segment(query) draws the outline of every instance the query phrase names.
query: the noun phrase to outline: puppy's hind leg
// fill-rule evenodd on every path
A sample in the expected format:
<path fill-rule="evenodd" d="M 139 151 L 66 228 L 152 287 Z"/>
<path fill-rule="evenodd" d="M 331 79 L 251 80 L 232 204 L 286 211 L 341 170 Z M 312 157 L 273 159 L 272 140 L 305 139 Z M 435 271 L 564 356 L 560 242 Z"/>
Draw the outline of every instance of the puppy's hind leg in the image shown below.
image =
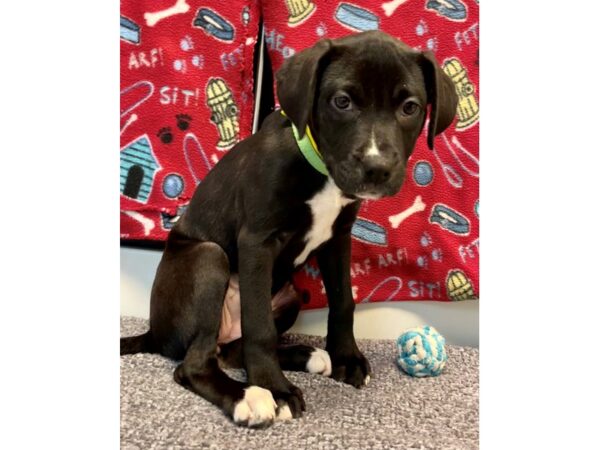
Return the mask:
<path fill-rule="evenodd" d="M 328 352 L 322 349 L 307 345 L 301 344 L 293 345 L 279 345 L 277 348 L 277 356 L 282 370 L 289 371 L 295 371 L 313 373 L 329 377 L 332 372 L 332 365 Z M 239 339 L 220 346 L 219 359 L 224 366 L 230 368 L 243 368 L 242 340 Z"/>
<path fill-rule="evenodd" d="M 192 296 L 187 304 L 191 307 L 185 312 L 185 318 L 180 317 L 180 326 L 195 334 L 187 348 L 183 361 L 176 369 L 174 375 L 175 381 L 221 408 L 239 425 L 254 427 L 264 427 L 270 425 L 276 418 L 276 404 L 270 391 L 259 387 L 236 381 L 228 377 L 218 366 L 216 352 L 218 335 L 224 298 L 230 276 L 227 257 L 221 248 L 214 243 L 200 243 L 192 252 L 194 256 L 187 254 L 187 268 L 195 272 L 190 285 L 171 286 L 179 289 L 180 294 Z"/>
<path fill-rule="evenodd" d="M 282 370 L 293 371 L 300 371 L 318 374 L 329 377 L 332 372 L 332 364 L 328 352 L 322 349 L 302 344 L 279 346 L 277 349 L 277 354 Z"/>
<path fill-rule="evenodd" d="M 330 376 L 332 368 L 329 354 L 324 350 L 310 346 L 301 344 L 293 345 L 283 345 L 279 344 L 277 348 L 277 356 L 282 370 L 293 371 L 301 371 L 320 374 L 326 376 Z M 285 288 L 287 294 L 287 300 L 274 310 L 274 315 L 275 325 L 279 335 L 290 329 L 297 319 L 302 303 L 302 296 L 294 290 Z"/>
<path fill-rule="evenodd" d="M 277 356 L 282 370 L 291 371 L 299 371 L 330 376 L 332 368 L 329 354 L 324 350 L 312 346 L 300 344 L 292 345 L 279 345 L 277 347 Z M 301 306 L 301 296 L 288 296 L 287 302 L 279 302 L 273 312 L 275 325 L 279 336 L 291 328 L 298 316 Z M 243 360 L 242 339 L 238 339 L 228 343 L 220 345 L 219 361 L 226 367 L 243 368 Z"/>

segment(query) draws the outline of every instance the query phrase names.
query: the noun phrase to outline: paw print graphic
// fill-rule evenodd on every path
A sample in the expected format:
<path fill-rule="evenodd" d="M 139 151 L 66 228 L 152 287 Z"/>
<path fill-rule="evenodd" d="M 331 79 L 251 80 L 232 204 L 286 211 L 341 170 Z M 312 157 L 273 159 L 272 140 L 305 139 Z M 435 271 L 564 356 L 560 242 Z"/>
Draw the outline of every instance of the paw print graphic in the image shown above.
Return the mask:
<path fill-rule="evenodd" d="M 185 52 L 190 52 L 195 49 L 194 43 L 192 39 L 189 35 L 185 35 L 180 41 L 180 48 Z M 173 67 L 176 71 L 186 74 L 188 66 L 186 60 L 187 59 L 176 59 L 173 63 Z M 194 54 L 189 61 L 190 61 L 192 65 L 198 69 L 202 69 L 204 66 L 204 55 Z M 188 54 L 185 58 L 189 58 Z"/>
<path fill-rule="evenodd" d="M 176 120 L 176 125 L 179 130 L 184 131 L 188 130 L 192 121 L 192 117 L 190 115 L 181 113 L 174 116 Z M 167 126 L 160 128 L 157 135 L 163 144 L 169 144 L 173 141 L 174 137 L 171 127 Z"/>
<path fill-rule="evenodd" d="M 430 235 L 426 232 L 424 232 L 420 239 L 420 245 L 423 247 L 428 247 L 431 243 L 432 245 L 432 239 Z"/>
<path fill-rule="evenodd" d="M 191 37 L 188 34 L 181 39 L 180 44 L 180 48 L 184 51 L 189 51 L 193 49 L 194 49 L 194 44 Z"/>
<path fill-rule="evenodd" d="M 316 28 L 315 31 L 317 35 L 317 36 L 322 37 L 326 35 L 327 33 L 327 28 L 325 24 L 321 22 Z"/>
<path fill-rule="evenodd" d="M 157 135 L 164 144 L 168 144 L 172 142 L 173 138 L 173 135 L 170 127 L 163 127 L 158 131 Z"/>
<path fill-rule="evenodd" d="M 420 20 L 415 29 L 415 33 L 417 36 L 425 38 L 429 31 L 428 27 L 425 21 Z M 428 50 L 436 52 L 438 48 L 438 41 L 437 37 L 433 36 L 434 37 L 429 37 L 426 41 L 426 46 Z"/>
<path fill-rule="evenodd" d="M 192 117 L 186 114 L 180 114 L 176 115 L 177 125 L 177 126 L 180 130 L 184 131 L 188 129 L 191 121 L 192 121 Z"/>
<path fill-rule="evenodd" d="M 438 48 L 438 39 L 435 37 L 431 38 L 429 38 L 426 43 L 427 49 L 435 52 Z"/>

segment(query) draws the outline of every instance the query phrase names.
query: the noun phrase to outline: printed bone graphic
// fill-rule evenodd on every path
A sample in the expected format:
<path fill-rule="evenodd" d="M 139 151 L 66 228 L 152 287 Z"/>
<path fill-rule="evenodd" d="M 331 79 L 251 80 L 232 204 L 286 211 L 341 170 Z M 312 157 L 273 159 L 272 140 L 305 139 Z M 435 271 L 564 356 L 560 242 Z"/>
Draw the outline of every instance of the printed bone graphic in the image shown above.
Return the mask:
<path fill-rule="evenodd" d="M 133 113 L 122 127 L 120 131 L 120 135 L 122 135 L 127 128 L 138 119 L 138 118 L 137 114 Z"/>
<path fill-rule="evenodd" d="M 155 25 L 160 21 L 164 19 L 174 15 L 188 12 L 190 8 L 190 5 L 186 3 L 186 0 L 177 0 L 176 4 L 173 6 L 164 10 L 155 12 L 149 12 L 144 14 L 144 18 L 146 21 L 147 26 L 151 27 Z"/>
<path fill-rule="evenodd" d="M 408 0 L 392 0 L 381 5 L 383 10 L 384 10 L 386 16 L 389 17 L 393 14 L 398 7 L 407 1 Z"/>
<path fill-rule="evenodd" d="M 155 226 L 154 222 L 152 220 L 147 218 L 141 214 L 135 211 L 121 211 L 140 223 L 144 228 L 144 236 L 148 236 L 150 232 Z"/>
<path fill-rule="evenodd" d="M 405 219 L 414 214 L 421 211 L 425 210 L 426 206 L 422 199 L 420 195 L 415 198 L 412 206 L 401 212 L 393 216 L 388 217 L 393 229 L 397 228 Z"/>

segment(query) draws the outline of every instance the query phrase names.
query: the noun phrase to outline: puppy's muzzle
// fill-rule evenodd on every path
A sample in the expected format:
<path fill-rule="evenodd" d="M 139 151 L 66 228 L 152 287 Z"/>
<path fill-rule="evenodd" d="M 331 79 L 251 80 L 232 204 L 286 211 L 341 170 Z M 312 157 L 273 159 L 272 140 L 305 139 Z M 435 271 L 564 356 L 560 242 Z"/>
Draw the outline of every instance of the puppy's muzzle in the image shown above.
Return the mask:
<path fill-rule="evenodd" d="M 371 145 L 364 145 L 353 149 L 345 160 L 336 164 L 330 164 L 330 172 L 339 188 L 347 195 L 365 199 L 375 199 L 396 194 L 400 188 L 404 179 L 406 162 L 402 157 L 402 150 L 394 146 L 384 144 L 378 148 Z"/>
<path fill-rule="evenodd" d="M 395 162 L 391 161 L 386 158 L 379 156 L 367 156 L 362 160 L 364 174 L 363 183 L 377 186 L 385 183 L 389 180 L 396 165 Z"/>

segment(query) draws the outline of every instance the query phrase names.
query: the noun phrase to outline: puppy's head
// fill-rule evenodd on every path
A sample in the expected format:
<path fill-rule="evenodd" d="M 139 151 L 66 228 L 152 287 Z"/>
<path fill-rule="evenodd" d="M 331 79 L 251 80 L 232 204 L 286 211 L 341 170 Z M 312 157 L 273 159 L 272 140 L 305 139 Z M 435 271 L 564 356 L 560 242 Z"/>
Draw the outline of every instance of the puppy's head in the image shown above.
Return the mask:
<path fill-rule="evenodd" d="M 334 40 L 321 40 L 314 46 L 287 59 L 276 75 L 278 97 L 283 110 L 294 123 L 302 136 L 307 125 L 309 125 L 330 174 L 337 186 L 348 196 L 373 199 L 393 195 L 398 192 L 404 180 L 407 161 L 414 148 L 417 138 L 424 126 L 429 104 L 428 146 L 433 149 L 434 137 L 448 127 L 456 114 L 457 97 L 453 83 L 440 68 L 431 52 L 418 52 L 383 32 L 371 31 Z"/>

